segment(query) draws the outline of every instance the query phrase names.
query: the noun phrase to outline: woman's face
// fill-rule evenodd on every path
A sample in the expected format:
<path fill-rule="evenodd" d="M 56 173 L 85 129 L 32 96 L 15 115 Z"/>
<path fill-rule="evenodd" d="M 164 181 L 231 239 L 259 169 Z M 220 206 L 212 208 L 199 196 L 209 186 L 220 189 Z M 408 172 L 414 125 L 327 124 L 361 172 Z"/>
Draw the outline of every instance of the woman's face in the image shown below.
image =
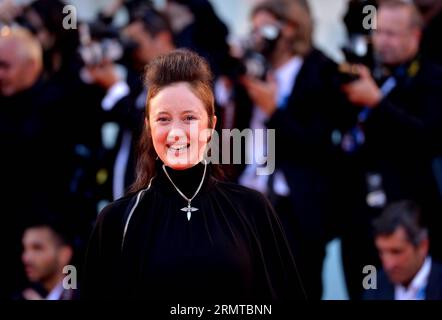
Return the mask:
<path fill-rule="evenodd" d="M 149 109 L 149 124 L 154 147 L 156 152 L 165 165 L 177 170 L 183 170 L 192 167 L 203 159 L 204 154 L 210 134 L 216 123 L 216 117 L 214 117 L 211 129 L 208 127 L 209 121 L 207 112 L 202 100 L 195 95 L 188 84 L 183 82 L 179 82 L 166 87 L 160 90 L 158 94 L 150 100 Z"/>

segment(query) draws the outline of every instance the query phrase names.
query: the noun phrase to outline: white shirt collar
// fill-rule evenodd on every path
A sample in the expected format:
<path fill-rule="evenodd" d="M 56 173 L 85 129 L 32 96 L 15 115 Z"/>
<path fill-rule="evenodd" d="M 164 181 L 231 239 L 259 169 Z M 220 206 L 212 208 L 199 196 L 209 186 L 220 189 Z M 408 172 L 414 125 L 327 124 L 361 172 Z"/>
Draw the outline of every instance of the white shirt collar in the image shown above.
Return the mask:
<path fill-rule="evenodd" d="M 395 285 L 395 300 L 425 300 L 425 290 L 428 283 L 428 279 L 431 271 L 432 260 L 430 256 L 425 259 L 424 263 L 407 288 L 401 285 Z"/>
<path fill-rule="evenodd" d="M 295 84 L 298 75 L 303 63 L 303 59 L 299 56 L 294 56 L 287 62 L 285 64 L 274 70 L 274 76 L 277 83 L 277 98 L 279 103 L 290 95 Z"/>
<path fill-rule="evenodd" d="M 52 289 L 48 295 L 47 294 L 46 300 L 60 300 L 62 294 L 64 290 L 63 286 L 63 282 L 61 281 Z"/>
<path fill-rule="evenodd" d="M 267 154 L 267 147 L 265 138 L 263 143 L 258 143 L 253 139 L 247 139 L 246 152 L 251 155 L 254 160 L 254 163 L 247 166 L 245 170 L 238 180 L 240 184 L 259 191 L 265 194 L 268 190 L 267 189 L 268 175 L 256 175 L 257 163 L 263 163 L 261 157 Z M 295 82 L 303 63 L 303 58 L 295 56 L 278 68 L 273 70 L 273 76 L 275 79 L 277 86 L 277 102 L 278 108 L 291 95 Z M 259 107 L 255 106 L 253 110 L 252 117 L 250 121 L 250 128 L 254 130 L 259 129 L 266 129 L 265 121 L 268 119 L 268 115 L 263 112 Z M 289 192 L 289 188 L 282 174 L 275 176 L 274 185 L 277 186 L 274 191 L 281 195 L 287 195 Z"/>

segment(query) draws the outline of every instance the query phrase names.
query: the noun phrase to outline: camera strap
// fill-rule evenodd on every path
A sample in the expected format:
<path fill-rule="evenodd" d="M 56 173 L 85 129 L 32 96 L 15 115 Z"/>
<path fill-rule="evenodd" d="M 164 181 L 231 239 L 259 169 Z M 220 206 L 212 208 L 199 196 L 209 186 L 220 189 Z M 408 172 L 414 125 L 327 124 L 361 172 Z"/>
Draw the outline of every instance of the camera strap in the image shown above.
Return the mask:
<path fill-rule="evenodd" d="M 416 76 L 420 69 L 420 63 L 419 58 L 415 58 L 410 64 L 408 64 L 401 66 L 395 71 L 393 75 L 388 78 L 383 84 L 380 89 L 384 98 L 393 91 L 392 90 L 396 87 L 398 83 L 404 83 L 412 80 Z M 365 108 L 358 114 L 358 123 L 364 123 L 368 118 L 371 109 Z"/>
<path fill-rule="evenodd" d="M 383 98 L 384 97 L 391 93 L 393 89 L 397 86 L 397 82 L 394 76 L 390 76 L 384 83 L 381 87 L 380 89 L 382 93 Z M 368 108 L 369 107 L 364 107 L 362 111 L 358 114 L 358 123 L 363 123 L 367 120 L 369 115 L 370 115 L 372 109 Z"/>
<path fill-rule="evenodd" d="M 344 134 L 340 142 L 341 149 L 347 153 L 353 153 L 357 151 L 365 142 L 365 135 L 363 127 L 365 123 L 370 115 L 373 109 L 366 107 L 365 106 L 358 115 L 357 120 L 357 124 L 351 130 Z M 397 85 L 397 81 L 394 76 L 390 76 L 383 84 L 380 89 L 384 97 L 391 93 Z"/>

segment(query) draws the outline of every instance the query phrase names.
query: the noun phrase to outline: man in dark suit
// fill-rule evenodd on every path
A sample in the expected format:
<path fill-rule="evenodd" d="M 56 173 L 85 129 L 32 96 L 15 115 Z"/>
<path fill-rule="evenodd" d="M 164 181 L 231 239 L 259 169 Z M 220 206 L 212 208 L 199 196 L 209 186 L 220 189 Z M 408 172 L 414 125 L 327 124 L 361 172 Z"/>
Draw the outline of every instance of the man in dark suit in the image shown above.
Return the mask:
<path fill-rule="evenodd" d="M 382 263 L 383 269 L 378 275 L 375 289 L 366 289 L 364 298 L 368 300 L 442 300 L 442 265 L 434 261 L 428 254 L 430 244 L 427 231 L 420 223 L 420 208 L 412 201 L 401 201 L 389 205 L 378 219 L 374 221 L 375 233 L 375 241 Z"/>
<path fill-rule="evenodd" d="M 78 298 L 77 275 L 72 274 L 73 270 L 66 272 L 65 267 L 69 265 L 72 261 L 74 250 L 73 246 L 67 231 L 62 228 L 60 223 L 56 223 L 48 220 L 28 225 L 23 234 L 22 241 L 23 246 L 22 261 L 26 275 L 30 283 L 28 287 L 21 292 L 21 298 L 28 300 L 73 300 Z M 68 272 L 70 275 L 70 279 L 66 278 Z"/>
<path fill-rule="evenodd" d="M 67 106 L 69 102 L 62 92 L 42 78 L 43 66 L 42 49 L 37 39 L 27 30 L 18 26 L 10 27 L 5 26 L 0 31 L 0 146 L 2 156 L 0 171 L 0 180 L 2 184 L 2 193 L 1 200 L 9 210 L 3 216 L 3 224 L 9 227 L 1 233 L 0 243 L 11 243 L 6 248 L 3 256 L 6 263 L 1 264 L 0 273 L 8 275 L 0 289 L 0 299 L 10 297 L 12 292 L 24 281 L 24 276 L 20 271 L 20 242 L 23 225 L 39 211 L 47 207 L 61 207 L 69 209 L 77 204 L 70 201 L 70 180 L 73 174 L 72 157 L 73 142 L 72 118 L 75 118 Z M 75 215 L 74 223 L 81 228 L 89 229 L 89 221 L 83 210 L 72 211 Z"/>
<path fill-rule="evenodd" d="M 257 5 L 252 12 L 253 35 L 258 39 L 256 47 L 266 58 L 269 64 L 269 71 L 265 80 L 254 78 L 250 76 L 244 77 L 243 82 L 254 105 L 249 125 L 251 129 L 275 129 L 276 150 L 274 155 L 267 150 L 269 156 L 275 156 L 276 171 L 271 176 L 260 176 L 256 174 L 256 164 L 248 165 L 240 177 L 239 182 L 244 185 L 259 190 L 269 197 L 281 220 L 288 238 L 309 299 L 320 300 L 322 292 L 322 265 L 329 233 L 327 216 L 330 212 L 331 144 L 331 124 L 333 112 L 337 109 L 339 92 L 338 88 L 333 89 L 334 77 L 337 71 L 336 64 L 312 46 L 312 20 L 307 2 L 300 1 L 265 1 Z M 266 30 L 277 29 L 277 36 L 272 39 L 266 39 Z M 259 146 L 256 142 L 253 149 L 255 156 L 260 154 Z M 244 113 L 244 105 L 239 105 L 240 112 Z"/>
<path fill-rule="evenodd" d="M 442 123 L 442 69 L 420 57 L 419 52 L 422 29 L 422 21 L 418 10 L 413 4 L 395 0 L 385 0 L 380 4 L 377 17 L 377 28 L 373 34 L 373 45 L 381 67 L 371 73 L 365 66 L 358 66 L 361 78 L 343 87 L 345 92 L 352 103 L 355 114 L 352 131 L 362 143 L 349 154 L 351 166 L 346 167 L 347 188 L 345 192 L 353 203 L 349 215 L 345 220 L 345 229 L 342 237 L 344 265 L 351 298 L 357 298 L 361 289 L 362 271 L 365 265 L 379 263 L 373 243 L 371 232 L 371 221 L 379 214 L 386 203 L 403 199 L 414 200 L 422 207 L 432 243 L 432 253 L 436 259 L 441 257 L 441 243 L 438 230 L 441 226 L 440 211 L 440 198 L 431 162 L 441 153 L 440 142 Z"/>
<path fill-rule="evenodd" d="M 53 155 L 52 145 L 48 133 L 46 116 L 51 99 L 44 95 L 44 85 L 40 78 L 43 69 L 42 50 L 36 38 L 23 28 L 3 26 L 0 31 L 0 148 L 2 155 L 0 171 L 0 177 L 3 192 L 1 197 L 2 203 L 10 203 L 8 212 L 3 217 L 3 223 L 9 227 L 1 233 L 0 242 L 12 244 L 5 247 L 4 262 L 0 267 L 0 273 L 9 275 L 0 289 L 0 299 L 9 297 L 15 286 L 24 279 L 17 271 L 19 269 L 20 235 L 22 224 L 31 213 L 44 202 L 48 194 L 56 198 L 55 190 L 41 187 L 41 181 L 45 181 L 45 185 L 51 185 L 56 175 L 61 176 L 61 171 L 53 175 L 51 169 L 56 161 Z M 26 193 L 24 202 L 20 191 L 23 187 L 30 191 Z M 59 182 L 56 189 L 62 189 Z"/>
<path fill-rule="evenodd" d="M 229 31 L 227 27 L 224 23 L 218 16 L 211 2 L 207 0 L 167 0 L 164 8 L 164 12 L 170 21 L 174 37 L 174 41 L 177 47 L 184 47 L 192 50 L 207 59 L 214 74 L 215 78 L 224 72 L 225 64 L 225 60 L 229 55 L 229 46 L 227 42 L 227 38 Z M 206 30 L 210 30 L 210 37 L 207 37 Z"/>

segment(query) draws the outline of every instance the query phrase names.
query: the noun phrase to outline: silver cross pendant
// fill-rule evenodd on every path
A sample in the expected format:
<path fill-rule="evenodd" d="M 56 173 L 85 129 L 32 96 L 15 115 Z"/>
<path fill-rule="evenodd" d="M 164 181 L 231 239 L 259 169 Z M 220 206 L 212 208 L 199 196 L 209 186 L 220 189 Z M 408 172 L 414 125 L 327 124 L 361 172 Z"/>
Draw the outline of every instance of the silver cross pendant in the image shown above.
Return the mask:
<path fill-rule="evenodd" d="M 197 208 L 191 206 L 191 201 L 188 201 L 188 203 L 187 207 L 182 208 L 181 211 L 187 212 L 187 218 L 189 222 L 191 218 L 191 213 L 198 210 Z"/>

